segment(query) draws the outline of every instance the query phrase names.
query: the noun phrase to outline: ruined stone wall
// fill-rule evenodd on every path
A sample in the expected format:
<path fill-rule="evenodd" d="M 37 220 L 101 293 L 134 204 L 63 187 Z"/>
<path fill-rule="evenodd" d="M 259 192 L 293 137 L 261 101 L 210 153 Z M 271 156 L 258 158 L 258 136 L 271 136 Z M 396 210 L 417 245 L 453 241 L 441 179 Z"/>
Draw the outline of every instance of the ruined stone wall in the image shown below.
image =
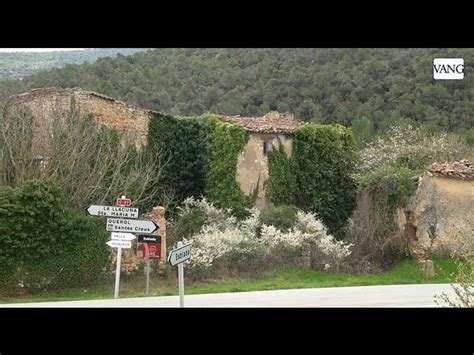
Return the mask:
<path fill-rule="evenodd" d="M 460 247 L 460 239 L 464 236 L 470 243 L 472 249 L 474 246 L 474 180 L 464 180 L 453 178 L 424 175 L 419 184 L 416 196 L 416 203 L 413 211 L 414 219 L 413 223 L 416 228 L 416 236 L 421 247 L 425 250 L 429 250 L 431 242 L 429 237 L 430 231 L 435 233 L 435 237 L 432 247 L 432 251 L 438 254 L 446 255 Z"/>
<path fill-rule="evenodd" d="M 148 131 L 148 124 L 151 117 L 150 111 L 140 109 L 124 103 L 85 92 L 79 91 L 74 94 L 78 107 L 84 112 L 93 114 L 97 119 L 98 124 L 106 126 L 117 130 L 122 138 L 134 143 L 138 149 L 146 143 Z"/>
<path fill-rule="evenodd" d="M 48 156 L 49 137 L 52 133 L 52 123 L 54 117 L 70 110 L 73 97 L 76 108 L 85 114 L 92 114 L 95 118 L 97 127 L 103 125 L 117 130 L 124 141 L 133 142 L 138 149 L 145 143 L 148 131 L 148 122 L 152 115 L 151 111 L 140 109 L 122 102 L 111 99 L 101 95 L 76 89 L 66 89 L 47 88 L 35 90 L 17 96 L 7 102 L 6 111 L 7 115 L 22 109 L 29 109 L 33 116 L 33 125 L 32 129 L 33 141 L 32 150 L 36 156 Z"/>
<path fill-rule="evenodd" d="M 283 134 L 270 134 L 250 133 L 248 142 L 241 153 L 238 158 L 236 180 L 240 185 L 241 189 L 246 195 L 250 195 L 254 190 L 258 184 L 258 193 L 256 202 L 256 206 L 259 210 L 267 204 L 265 187 L 265 183 L 269 176 L 268 169 L 268 160 L 267 156 L 264 152 L 263 146 L 265 140 L 272 140 L 273 149 L 278 149 L 279 145 L 278 137 L 284 146 L 289 157 L 292 153 L 292 140 L 290 136 Z"/>

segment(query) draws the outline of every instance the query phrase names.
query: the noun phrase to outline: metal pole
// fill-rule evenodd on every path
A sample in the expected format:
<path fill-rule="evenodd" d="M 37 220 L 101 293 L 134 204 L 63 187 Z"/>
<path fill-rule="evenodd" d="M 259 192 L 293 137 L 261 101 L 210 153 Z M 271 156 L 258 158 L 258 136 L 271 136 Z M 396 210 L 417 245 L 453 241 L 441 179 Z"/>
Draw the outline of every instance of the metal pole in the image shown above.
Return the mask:
<path fill-rule="evenodd" d="M 146 286 L 145 293 L 147 296 L 149 292 L 150 276 L 150 259 L 147 259 L 147 263 L 146 280 Z"/>
<path fill-rule="evenodd" d="M 183 267 L 184 267 L 183 263 L 182 263 L 178 264 L 179 293 L 180 301 L 180 308 L 184 308 L 184 271 Z M 182 246 L 184 244 L 181 241 L 177 243 L 177 246 L 178 248 Z"/>
<path fill-rule="evenodd" d="M 116 269 L 115 286 L 115 290 L 114 297 L 115 299 L 119 298 L 119 290 L 120 278 L 121 264 L 121 260 L 122 248 L 120 247 L 119 246 L 117 252 Z"/>

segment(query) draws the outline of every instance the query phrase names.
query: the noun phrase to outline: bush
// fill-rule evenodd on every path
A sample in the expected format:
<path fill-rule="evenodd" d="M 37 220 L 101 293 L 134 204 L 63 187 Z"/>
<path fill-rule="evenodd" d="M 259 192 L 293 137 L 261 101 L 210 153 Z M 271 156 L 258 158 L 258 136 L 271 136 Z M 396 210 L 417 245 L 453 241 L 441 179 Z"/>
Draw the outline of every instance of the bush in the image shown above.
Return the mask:
<path fill-rule="evenodd" d="M 182 215 L 178 217 L 174 226 L 174 234 L 181 237 L 187 238 L 199 232 L 206 221 L 206 217 L 205 212 L 198 208 L 192 208 Z"/>
<path fill-rule="evenodd" d="M 7 271 L 0 274 L 1 291 L 2 295 L 11 295 L 28 292 L 34 292 L 80 286 L 86 286 L 101 280 L 107 266 L 109 253 L 105 243 L 108 237 L 102 221 L 84 215 L 65 207 L 64 193 L 54 182 L 33 180 L 15 189 L 4 187 L 0 188 L 0 269 Z"/>
<path fill-rule="evenodd" d="M 351 246 L 341 241 L 337 241 L 327 233 L 327 229 L 314 214 L 297 211 L 294 225 L 285 232 L 273 226 L 260 223 L 259 212 L 255 209 L 251 210 L 247 218 L 239 220 L 228 210 L 219 209 L 204 199 L 199 201 L 188 197 L 181 212 L 184 215 L 193 208 L 200 208 L 206 215 L 205 223 L 199 232 L 186 240 L 193 243 L 193 256 L 188 263 L 189 267 L 188 272 L 195 279 L 219 276 L 254 276 L 258 273 L 287 264 L 300 264 L 302 255 L 305 251 L 309 251 L 312 256 L 312 267 L 323 270 L 339 270 L 350 253 Z"/>
<path fill-rule="evenodd" d="M 358 270 L 361 265 L 370 265 L 376 269 L 386 269 L 404 258 L 408 255 L 408 241 L 403 231 L 399 230 L 395 222 L 395 215 L 398 209 L 404 211 L 410 198 L 416 192 L 416 185 L 412 178 L 417 174 L 409 169 L 398 167 L 372 173 L 361 179 L 357 200 L 357 207 L 352 216 L 346 232 L 348 240 L 354 245 L 353 251 L 354 261 L 359 265 L 354 265 Z"/>
<path fill-rule="evenodd" d="M 434 162 L 443 162 L 464 159 L 470 159 L 474 158 L 474 149 L 463 142 L 461 137 L 454 134 L 431 132 L 422 127 L 415 128 L 410 125 L 402 127 L 392 127 L 386 135 L 367 145 L 359 154 L 361 162 L 357 169 L 356 176 L 360 178 L 365 175 L 378 171 L 382 171 L 394 166 L 398 166 L 417 171 L 422 171 Z"/>
<path fill-rule="evenodd" d="M 295 206 L 283 205 L 276 205 L 270 204 L 263 209 L 259 215 L 259 219 L 261 224 L 271 225 L 281 230 L 286 231 L 293 227 L 295 223 L 296 219 L 296 215 L 297 209 Z"/>

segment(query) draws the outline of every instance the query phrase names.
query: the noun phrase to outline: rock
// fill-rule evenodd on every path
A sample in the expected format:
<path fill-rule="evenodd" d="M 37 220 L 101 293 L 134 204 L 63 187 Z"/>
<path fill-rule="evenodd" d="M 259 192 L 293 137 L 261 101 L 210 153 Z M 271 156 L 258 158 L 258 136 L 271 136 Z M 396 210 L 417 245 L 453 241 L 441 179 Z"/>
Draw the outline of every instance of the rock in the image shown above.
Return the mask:
<path fill-rule="evenodd" d="M 423 275 L 424 277 L 429 278 L 434 277 L 434 269 L 433 262 L 430 260 L 426 260 L 423 264 Z"/>

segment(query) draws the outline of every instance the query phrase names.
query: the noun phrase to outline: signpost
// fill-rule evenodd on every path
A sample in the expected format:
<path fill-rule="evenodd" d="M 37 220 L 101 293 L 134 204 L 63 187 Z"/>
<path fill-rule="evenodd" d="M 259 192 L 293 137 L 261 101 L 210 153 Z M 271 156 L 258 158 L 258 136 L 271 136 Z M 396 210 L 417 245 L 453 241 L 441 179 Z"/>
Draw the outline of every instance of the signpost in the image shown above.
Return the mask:
<path fill-rule="evenodd" d="M 137 252 L 137 257 L 143 257 L 146 261 L 146 281 L 145 294 L 148 294 L 149 287 L 150 273 L 150 259 L 160 259 L 161 255 L 161 237 L 157 235 L 138 235 Z"/>
<path fill-rule="evenodd" d="M 126 218 L 132 218 L 134 219 L 138 218 L 139 209 L 137 208 L 117 206 L 111 206 L 91 205 L 86 210 L 90 215 L 97 216 L 107 217 Z"/>
<path fill-rule="evenodd" d="M 119 198 L 116 199 L 116 205 L 121 206 L 130 207 L 132 203 L 131 199 L 127 199 L 124 195 Z"/>
<path fill-rule="evenodd" d="M 180 302 L 180 307 L 183 308 L 184 306 L 184 275 L 183 262 L 191 258 L 191 244 L 183 245 L 183 242 L 179 241 L 177 244 L 178 248 L 171 251 L 168 257 L 168 260 L 172 266 L 178 265 L 179 292 Z"/>
<path fill-rule="evenodd" d="M 144 257 L 147 261 L 146 286 L 145 294 L 148 294 L 150 277 L 150 259 L 161 259 L 161 236 L 155 235 L 150 235 L 160 227 L 153 221 L 147 220 L 138 220 L 139 214 L 139 209 L 132 207 L 132 200 L 123 195 L 116 199 L 116 206 L 90 205 L 86 210 L 89 215 L 103 217 L 107 217 L 106 230 L 111 232 L 111 239 L 106 244 L 113 248 L 117 248 L 115 287 L 114 297 L 118 298 L 119 294 L 122 248 L 130 249 L 133 241 L 137 237 L 132 233 L 139 234 L 137 233 L 145 234 L 139 236 L 137 247 L 137 255 Z M 166 233 L 166 227 L 164 227 L 163 233 Z"/>
<path fill-rule="evenodd" d="M 128 231 L 138 231 L 142 233 L 151 233 L 158 227 L 151 221 L 144 221 L 114 218 L 108 218 L 106 230 L 113 232 L 123 232 L 121 233 L 111 233 L 111 239 L 106 244 L 113 248 L 117 248 L 116 272 L 115 279 L 115 285 L 114 298 L 118 298 L 119 294 L 122 248 L 131 248 L 132 242 L 130 242 L 136 238 L 134 234 L 126 233 Z M 139 210 L 136 208 L 131 208 L 131 199 L 127 199 L 124 194 L 121 198 L 117 198 L 116 203 L 117 206 L 110 206 L 92 205 L 88 207 L 86 211 L 91 215 L 96 216 L 109 217 L 138 218 L 138 214 Z"/>
<path fill-rule="evenodd" d="M 131 248 L 131 241 L 115 240 L 111 240 L 106 243 L 106 244 L 114 248 L 127 248 L 127 249 Z"/>
<path fill-rule="evenodd" d="M 126 233 L 112 232 L 111 235 L 112 240 L 118 240 L 131 241 L 135 239 L 136 237 L 136 236 L 130 233 Z"/>
<path fill-rule="evenodd" d="M 111 218 L 107 218 L 107 223 L 106 230 L 113 232 L 124 232 L 139 233 L 150 234 L 154 232 L 158 227 L 153 221 L 145 220 L 135 220 L 127 219 Z"/>

